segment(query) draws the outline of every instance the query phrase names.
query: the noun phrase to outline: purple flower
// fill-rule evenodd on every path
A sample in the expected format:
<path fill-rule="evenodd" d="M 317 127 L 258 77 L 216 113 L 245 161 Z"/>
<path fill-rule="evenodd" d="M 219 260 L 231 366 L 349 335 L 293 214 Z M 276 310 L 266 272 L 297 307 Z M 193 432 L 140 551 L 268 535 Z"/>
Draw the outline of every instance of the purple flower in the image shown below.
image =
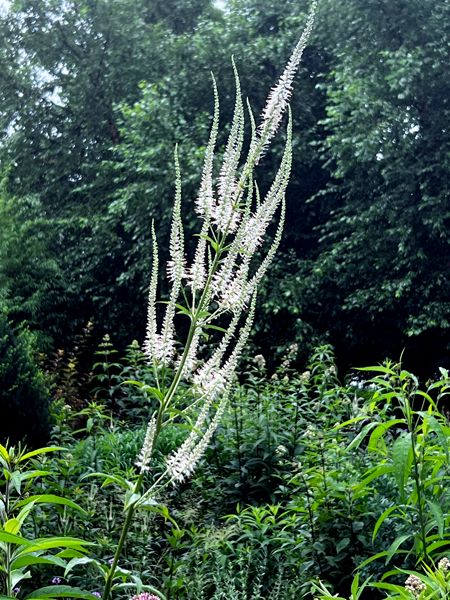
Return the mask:
<path fill-rule="evenodd" d="M 95 591 L 91 593 L 93 594 L 91 595 L 97 596 L 95 597 L 101 598 L 101 594 L 99 592 Z"/>
<path fill-rule="evenodd" d="M 55 584 L 60 584 L 61 582 L 61 578 L 59 577 L 55 577 L 52 579 L 52 583 Z"/>
<path fill-rule="evenodd" d="M 20 592 L 20 587 L 16 587 L 13 589 L 13 593 L 15 594 L 16 597 Z"/>
<path fill-rule="evenodd" d="M 130 600 L 161 600 L 159 597 L 153 594 L 146 592 L 142 592 L 141 594 L 133 596 L 134 597 Z"/>
<path fill-rule="evenodd" d="M 114 558 L 112 558 L 108 560 L 108 563 L 111 564 L 114 562 Z"/>

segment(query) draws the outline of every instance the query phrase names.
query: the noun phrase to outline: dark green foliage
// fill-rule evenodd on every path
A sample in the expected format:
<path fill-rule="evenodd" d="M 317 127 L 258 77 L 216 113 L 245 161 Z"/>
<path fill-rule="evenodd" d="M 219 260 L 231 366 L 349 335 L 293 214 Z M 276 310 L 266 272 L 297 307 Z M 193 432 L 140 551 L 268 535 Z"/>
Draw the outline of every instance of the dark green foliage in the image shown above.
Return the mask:
<path fill-rule="evenodd" d="M 44 386 L 43 376 L 33 358 L 30 334 L 26 332 L 16 334 L 10 326 L 4 310 L 0 315 L 0 442 L 4 444 L 8 440 L 12 444 L 22 441 L 28 446 L 35 447 L 45 443 L 49 434 L 48 411 L 48 396 Z"/>

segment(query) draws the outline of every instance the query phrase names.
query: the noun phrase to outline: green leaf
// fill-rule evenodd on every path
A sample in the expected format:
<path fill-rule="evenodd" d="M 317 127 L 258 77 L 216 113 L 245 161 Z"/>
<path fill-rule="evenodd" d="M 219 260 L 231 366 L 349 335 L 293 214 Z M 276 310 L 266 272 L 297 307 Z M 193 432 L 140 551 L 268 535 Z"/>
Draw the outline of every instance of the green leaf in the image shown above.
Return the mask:
<path fill-rule="evenodd" d="M 391 584 L 385 583 L 372 583 L 371 586 L 374 587 L 388 590 L 397 592 L 400 596 L 406 600 L 411 600 L 411 595 L 407 592 L 406 592 L 404 588 L 398 585 Z"/>
<path fill-rule="evenodd" d="M 0 444 L 0 455 L 9 465 L 9 461 L 10 459 L 9 454 L 7 450 L 4 446 Z"/>
<path fill-rule="evenodd" d="M 21 457 L 19 462 L 22 462 L 37 455 L 50 452 L 66 450 L 62 447 L 46 447 L 44 448 L 38 449 L 25 454 Z"/>
<path fill-rule="evenodd" d="M 365 488 L 370 482 L 379 477 L 389 473 L 393 472 L 394 468 L 393 466 L 385 466 L 383 465 L 377 468 L 358 485 L 354 489 L 355 494 L 359 492 Z"/>
<path fill-rule="evenodd" d="M 394 474 L 400 493 L 401 502 L 405 504 L 405 479 L 408 462 L 408 458 L 411 448 L 411 435 L 409 432 L 408 434 L 399 436 L 395 442 L 392 449 L 392 456 L 394 467 Z"/>
<path fill-rule="evenodd" d="M 64 558 L 68 558 L 81 557 L 85 555 L 81 552 L 75 549 L 66 549 L 59 552 L 55 555 L 57 557 Z M 87 551 L 83 549 L 84 553 L 85 552 Z"/>
<path fill-rule="evenodd" d="M 21 474 L 21 481 L 22 481 L 40 476 L 45 476 L 50 475 L 50 471 L 36 470 L 34 471 L 29 471 L 22 473 Z"/>
<path fill-rule="evenodd" d="M 16 507 L 25 506 L 31 502 L 40 503 L 47 503 L 64 505 L 69 506 L 78 510 L 83 514 L 87 516 L 87 512 L 77 504 L 69 500 L 59 496 L 48 494 L 40 495 L 31 496 L 17 503 Z"/>
<path fill-rule="evenodd" d="M 440 422 L 432 415 L 427 417 L 427 421 L 431 429 L 435 432 L 437 436 L 439 441 L 443 448 L 448 462 L 449 460 L 449 451 L 447 435 L 446 435 Z"/>
<path fill-rule="evenodd" d="M 359 573 L 357 572 L 355 576 L 351 585 L 351 592 L 353 599 L 356 598 L 358 588 L 359 580 Z"/>
<path fill-rule="evenodd" d="M 350 542 L 350 538 L 343 538 L 336 546 L 336 553 L 339 554 L 342 550 L 348 546 Z"/>
<path fill-rule="evenodd" d="M 407 540 L 413 536 L 410 534 L 405 534 L 407 535 L 403 535 L 396 538 L 389 548 L 389 549 L 386 556 L 386 564 L 390 561 L 393 556 L 397 551 L 400 545 Z"/>
<path fill-rule="evenodd" d="M 444 530 L 445 520 L 441 505 L 439 503 L 428 500 L 428 504 L 436 520 L 437 525 L 439 533 L 441 537 L 444 535 Z"/>
<path fill-rule="evenodd" d="M 11 566 L 14 569 L 22 568 L 28 566 L 38 564 L 51 564 L 59 566 L 64 568 L 66 566 L 66 562 L 59 557 L 50 555 L 39 556 L 29 555 L 24 555 L 14 560 Z"/>
<path fill-rule="evenodd" d="M 7 532 L 14 534 L 18 533 L 20 531 L 21 523 L 18 519 L 14 518 L 9 520 L 3 525 L 3 529 Z"/>
<path fill-rule="evenodd" d="M 379 372 L 392 375 L 394 376 L 397 374 L 393 370 L 386 367 L 378 366 L 374 367 L 357 368 L 356 370 L 363 371 L 368 371 Z"/>
<path fill-rule="evenodd" d="M 372 542 L 373 542 L 380 527 L 384 521 L 392 512 L 398 508 L 397 506 L 394 506 L 389 508 L 380 516 L 375 525 L 372 538 Z"/>
<path fill-rule="evenodd" d="M 377 422 L 373 422 L 364 426 L 360 432 L 351 442 L 345 450 L 345 452 L 347 452 L 355 448 L 359 447 L 359 446 L 366 436 L 369 431 L 378 425 L 378 423 Z M 353 421 L 357 419 L 352 420 Z"/>
<path fill-rule="evenodd" d="M 389 428 L 400 423 L 405 424 L 404 419 L 393 419 L 385 423 L 380 423 L 372 434 L 369 441 L 368 447 L 368 451 L 377 451 L 378 447 L 378 443 L 379 441 Z"/>
<path fill-rule="evenodd" d="M 383 551 L 371 557 L 363 562 L 363 563 L 359 564 L 358 568 L 360 569 L 366 566 L 370 563 L 374 561 L 384 557 L 387 556 L 388 552 L 387 551 Z M 409 551 L 405 550 L 397 550 L 397 554 L 409 554 Z"/>
<path fill-rule="evenodd" d="M 64 573 L 64 577 L 67 577 L 68 573 L 76 566 L 80 565 L 81 564 L 98 563 L 96 560 L 85 556 L 81 556 L 83 557 L 76 557 L 74 558 L 68 563 Z"/>
<path fill-rule="evenodd" d="M 53 537 L 49 538 L 40 538 L 26 542 L 27 548 L 23 549 L 17 554 L 21 556 L 32 552 L 54 548 L 72 548 L 77 550 L 86 551 L 82 546 L 94 546 L 94 543 L 85 541 L 77 538 L 63 537 Z M 0 540 L 1 536 L 2 532 L 0 532 Z M 59 556 L 63 556 L 60 553 Z"/>
<path fill-rule="evenodd" d="M 21 476 L 19 471 L 15 471 L 11 473 L 10 474 L 12 483 L 18 495 L 20 495 L 21 485 Z"/>
<path fill-rule="evenodd" d="M 24 600 L 33 600 L 39 598 L 46 598 L 67 597 L 84 599 L 89 600 L 98 600 L 98 598 L 86 590 L 65 585 L 60 585 L 58 586 L 48 586 L 34 591 L 26 596 Z"/>
<path fill-rule="evenodd" d="M 127 491 L 125 498 L 125 502 L 123 512 L 125 512 L 134 504 L 141 498 L 141 494 L 137 493 L 132 493 L 131 491 Z"/>
<path fill-rule="evenodd" d="M 4 542 L 11 543 L 19 545 L 28 546 L 33 546 L 32 542 L 31 542 L 24 538 L 14 534 L 3 531 L 0 531 L 0 542 Z"/>

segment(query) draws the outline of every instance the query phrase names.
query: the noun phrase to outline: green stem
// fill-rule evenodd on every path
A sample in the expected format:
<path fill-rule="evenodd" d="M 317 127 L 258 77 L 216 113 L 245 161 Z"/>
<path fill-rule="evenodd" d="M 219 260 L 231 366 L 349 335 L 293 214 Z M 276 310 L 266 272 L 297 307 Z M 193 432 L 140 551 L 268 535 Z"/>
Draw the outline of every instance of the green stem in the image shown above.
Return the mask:
<path fill-rule="evenodd" d="M 111 567 L 110 568 L 105 584 L 102 600 L 108 600 L 113 582 L 114 575 L 118 562 L 121 553 L 128 533 L 135 510 L 135 506 L 134 504 L 129 507 L 125 521 L 123 525 L 121 534 Z M 138 493 L 142 484 L 144 476 L 142 472 L 134 487 L 133 493 Z"/>
<path fill-rule="evenodd" d="M 417 458 L 416 454 L 414 438 L 414 432 L 412 432 L 411 438 L 412 442 L 412 446 L 414 469 L 414 478 L 416 487 L 417 495 L 418 507 L 422 541 L 423 547 L 424 562 L 428 562 L 428 557 L 426 545 L 426 536 L 424 518 L 422 504 L 422 497 L 420 481 L 420 477 Z"/>
<path fill-rule="evenodd" d="M 405 394 L 405 404 L 407 421 L 409 430 L 411 433 L 411 440 L 414 471 L 414 478 L 417 495 L 418 509 L 423 549 L 423 558 L 426 563 L 428 561 L 428 557 L 426 545 L 426 537 L 424 517 L 422 503 L 422 493 L 421 489 L 419 467 L 416 453 L 415 434 L 412 419 L 412 413 L 408 397 Z"/>

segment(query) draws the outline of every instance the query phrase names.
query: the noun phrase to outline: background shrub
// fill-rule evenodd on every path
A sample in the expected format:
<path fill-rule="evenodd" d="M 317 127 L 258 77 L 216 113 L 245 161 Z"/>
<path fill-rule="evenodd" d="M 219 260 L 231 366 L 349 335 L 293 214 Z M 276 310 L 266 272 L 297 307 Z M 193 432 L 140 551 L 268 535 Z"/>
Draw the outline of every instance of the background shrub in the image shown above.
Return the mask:
<path fill-rule="evenodd" d="M 15 333 L 9 324 L 5 312 L 0 312 L 0 319 L 0 442 L 5 443 L 7 439 L 12 445 L 22 440 L 29 446 L 35 447 L 46 442 L 49 434 L 48 411 L 48 395 L 44 385 L 43 375 L 33 358 L 32 338 L 28 332 Z"/>

